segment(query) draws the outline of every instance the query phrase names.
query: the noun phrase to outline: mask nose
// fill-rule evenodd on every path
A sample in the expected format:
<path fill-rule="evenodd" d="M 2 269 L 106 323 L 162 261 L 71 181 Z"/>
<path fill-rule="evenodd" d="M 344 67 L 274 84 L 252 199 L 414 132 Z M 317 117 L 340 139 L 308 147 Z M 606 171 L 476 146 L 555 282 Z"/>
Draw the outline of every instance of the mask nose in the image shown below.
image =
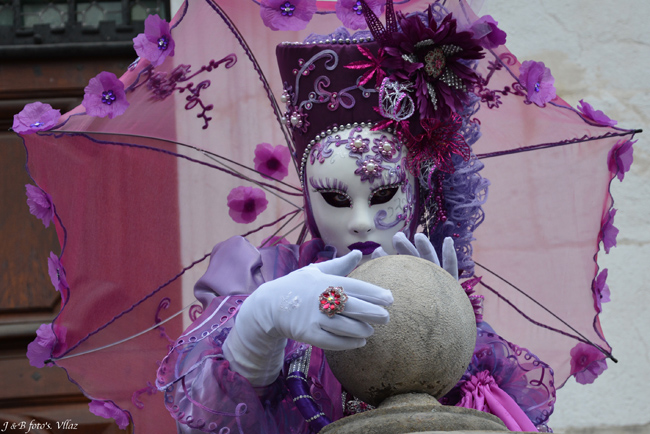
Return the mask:
<path fill-rule="evenodd" d="M 374 227 L 374 222 L 371 215 L 370 209 L 356 209 L 348 225 L 350 232 L 356 234 L 365 234 L 371 232 Z"/>

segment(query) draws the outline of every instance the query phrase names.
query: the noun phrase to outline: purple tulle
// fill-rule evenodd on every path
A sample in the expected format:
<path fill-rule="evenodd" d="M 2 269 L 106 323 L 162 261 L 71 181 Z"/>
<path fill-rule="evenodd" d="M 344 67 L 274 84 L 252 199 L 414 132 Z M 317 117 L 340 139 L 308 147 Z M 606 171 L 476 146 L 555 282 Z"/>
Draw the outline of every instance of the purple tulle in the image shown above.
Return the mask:
<path fill-rule="evenodd" d="M 485 323 L 481 323 L 477 329 L 477 340 L 475 350 L 471 362 L 461 380 L 440 402 L 446 405 L 458 405 L 464 396 L 463 388 L 467 382 L 486 370 L 501 390 L 508 394 L 512 398 L 534 425 L 544 424 L 552 414 L 556 397 L 552 368 L 540 360 L 532 353 L 505 340 L 498 335 Z"/>
<path fill-rule="evenodd" d="M 54 217 L 54 208 L 51 196 L 40 188 L 29 184 L 24 187 L 26 187 L 27 203 L 30 213 L 42 221 L 46 228 L 48 228 Z"/>

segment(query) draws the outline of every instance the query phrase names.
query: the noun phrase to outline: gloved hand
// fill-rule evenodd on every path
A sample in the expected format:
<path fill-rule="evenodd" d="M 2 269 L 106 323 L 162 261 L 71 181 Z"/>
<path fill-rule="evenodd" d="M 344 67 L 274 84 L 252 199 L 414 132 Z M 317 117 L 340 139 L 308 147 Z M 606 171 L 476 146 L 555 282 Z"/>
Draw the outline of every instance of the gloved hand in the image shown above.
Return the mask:
<path fill-rule="evenodd" d="M 430 261 L 441 267 L 450 274 L 458 281 L 458 266 L 457 257 L 452 237 L 446 237 L 443 242 L 442 253 L 442 265 L 441 265 L 434 248 L 428 238 L 424 234 L 419 233 L 414 236 L 414 244 L 410 242 L 403 232 L 399 232 L 393 236 L 393 245 L 397 254 L 416 256 Z M 372 254 L 372 259 L 388 255 L 380 246 Z"/>
<path fill-rule="evenodd" d="M 230 362 L 231 368 L 246 378 L 255 386 L 264 386 L 274 382 L 282 368 L 287 338 L 330 350 L 343 350 L 362 347 L 374 330 L 370 324 L 386 324 L 389 319 L 388 311 L 381 306 L 389 306 L 394 301 L 390 291 L 362 281 L 344 277 L 356 267 L 362 256 L 360 251 L 354 251 L 342 257 L 305 267 L 280 278 L 263 284 L 246 299 L 240 308 L 234 326 L 223 345 L 224 356 Z M 330 317 L 319 311 L 319 296 L 330 286 L 341 286 L 349 297 L 343 312 Z"/>

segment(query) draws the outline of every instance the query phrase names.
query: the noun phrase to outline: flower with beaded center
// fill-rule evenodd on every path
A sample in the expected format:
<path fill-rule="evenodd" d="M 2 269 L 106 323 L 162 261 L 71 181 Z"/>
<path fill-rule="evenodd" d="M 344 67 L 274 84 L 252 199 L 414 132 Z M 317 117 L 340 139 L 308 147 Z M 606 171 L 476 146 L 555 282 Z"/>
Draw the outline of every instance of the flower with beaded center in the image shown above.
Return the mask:
<path fill-rule="evenodd" d="M 35 102 L 26 105 L 18 114 L 14 115 L 14 121 L 11 129 L 18 134 L 30 134 L 38 131 L 42 131 L 50 129 L 55 126 L 61 115 L 60 110 L 53 109 L 50 105 L 39 102 Z"/>
<path fill-rule="evenodd" d="M 145 21 L 145 31 L 137 36 L 133 39 L 135 52 L 142 58 L 149 60 L 154 67 L 161 65 L 168 56 L 170 57 L 174 56 L 175 42 L 171 35 L 170 24 L 157 15 L 149 15 Z"/>
<path fill-rule="evenodd" d="M 127 101 L 123 83 L 112 73 L 104 71 L 91 79 L 85 89 L 85 95 L 82 104 L 86 109 L 86 114 L 90 116 L 103 117 L 107 116 L 111 119 L 124 113 L 129 106 L 129 102 Z"/>
<path fill-rule="evenodd" d="M 261 0 L 260 5 L 260 15 L 265 25 L 273 30 L 292 31 L 303 30 L 312 18 L 317 9 L 316 0 Z"/>

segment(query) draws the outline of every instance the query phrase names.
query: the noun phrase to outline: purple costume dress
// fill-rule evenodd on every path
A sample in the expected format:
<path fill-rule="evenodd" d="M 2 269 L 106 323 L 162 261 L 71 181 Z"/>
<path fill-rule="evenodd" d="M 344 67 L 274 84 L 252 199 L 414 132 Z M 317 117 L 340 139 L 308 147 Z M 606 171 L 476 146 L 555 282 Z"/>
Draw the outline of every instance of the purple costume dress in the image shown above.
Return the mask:
<path fill-rule="evenodd" d="M 233 237 L 213 248 L 208 270 L 195 286 L 195 295 L 203 305 L 203 312 L 177 340 L 158 370 L 157 385 L 164 393 L 166 407 L 178 422 L 179 432 L 250 433 L 313 433 L 314 426 L 307 423 L 294 402 L 299 400 L 289 394 L 288 377 L 290 363 L 310 352 L 309 364 L 306 370 L 307 383 L 313 400 L 325 417 L 335 421 L 348 414 L 369 408 L 353 398 L 349 400 L 330 370 L 320 349 L 289 340 L 285 352 L 285 367 L 275 382 L 263 388 L 253 387 L 246 379 L 230 369 L 221 347 L 233 325 L 239 308 L 248 295 L 263 283 L 283 276 L 301 267 L 333 258 L 336 251 L 317 238 L 300 246 L 283 244 L 258 250 L 242 237 Z M 543 427 L 552 410 L 555 396 L 551 369 L 526 350 L 518 348 L 499 337 L 487 324 L 478 321 L 476 350 L 469 368 L 459 383 L 441 400 L 445 404 L 462 406 L 490 412 L 500 417 L 511 430 L 535 430 L 536 425 Z"/>

